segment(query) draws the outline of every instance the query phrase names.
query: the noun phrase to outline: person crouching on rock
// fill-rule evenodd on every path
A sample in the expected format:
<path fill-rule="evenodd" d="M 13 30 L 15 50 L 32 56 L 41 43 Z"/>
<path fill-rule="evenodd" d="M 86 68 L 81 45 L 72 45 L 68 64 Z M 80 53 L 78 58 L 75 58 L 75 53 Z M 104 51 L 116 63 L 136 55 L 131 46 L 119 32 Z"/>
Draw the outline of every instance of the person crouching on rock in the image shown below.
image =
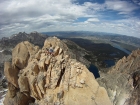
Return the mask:
<path fill-rule="evenodd" d="M 50 55 L 54 55 L 54 51 L 52 47 L 49 48 L 49 53 Z"/>

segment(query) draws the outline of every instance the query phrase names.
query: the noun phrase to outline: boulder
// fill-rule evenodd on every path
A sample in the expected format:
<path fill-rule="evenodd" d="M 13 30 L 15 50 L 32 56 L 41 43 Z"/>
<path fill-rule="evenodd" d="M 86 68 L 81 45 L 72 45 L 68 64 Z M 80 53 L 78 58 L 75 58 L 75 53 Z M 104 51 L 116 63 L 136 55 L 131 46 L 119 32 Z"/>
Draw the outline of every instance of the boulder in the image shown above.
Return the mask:
<path fill-rule="evenodd" d="M 20 92 L 29 92 L 30 90 L 29 89 L 29 85 L 28 78 L 25 76 L 23 76 L 21 75 L 18 80 L 19 88 L 20 88 Z"/>
<path fill-rule="evenodd" d="M 25 66 L 26 68 L 26 66 L 28 62 L 29 56 L 30 58 L 29 52 L 27 46 L 23 43 L 25 42 L 22 42 L 20 43 L 13 49 L 12 54 L 12 64 L 19 68 L 19 69 L 23 69 Z"/>
<path fill-rule="evenodd" d="M 8 85 L 8 95 L 11 99 L 12 98 L 16 96 L 17 88 L 13 85 L 10 83 Z"/>
<path fill-rule="evenodd" d="M 8 97 L 8 95 L 6 95 L 5 99 L 3 103 L 5 104 L 3 105 L 30 105 L 28 104 L 34 102 L 34 99 L 30 97 L 28 97 L 22 93 L 18 92 L 17 92 L 15 97 L 13 98 Z"/>
<path fill-rule="evenodd" d="M 16 67 L 12 67 L 11 63 L 9 62 L 5 62 L 4 65 L 4 73 L 7 79 L 7 81 L 14 85 L 14 86 L 18 88 L 19 87 L 18 84 L 18 80 L 17 82 L 18 78 L 18 75 L 19 71 Z"/>

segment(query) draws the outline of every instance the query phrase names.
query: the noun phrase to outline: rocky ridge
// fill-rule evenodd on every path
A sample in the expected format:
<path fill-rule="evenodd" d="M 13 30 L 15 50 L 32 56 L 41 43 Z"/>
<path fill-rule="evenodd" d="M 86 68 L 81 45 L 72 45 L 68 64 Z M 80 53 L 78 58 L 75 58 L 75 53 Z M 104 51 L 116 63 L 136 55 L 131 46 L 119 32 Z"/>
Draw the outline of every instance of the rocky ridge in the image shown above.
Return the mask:
<path fill-rule="evenodd" d="M 139 49 L 134 51 L 127 57 L 128 58 L 124 57 L 117 62 L 116 65 L 109 70 L 108 73 L 100 73 L 101 78 L 98 79 L 99 84 L 104 87 L 105 87 L 110 98 L 110 99 L 114 105 L 140 105 L 140 51 Z"/>
<path fill-rule="evenodd" d="M 108 97 L 106 90 L 102 87 L 100 87 L 98 83 L 95 79 L 93 75 L 86 67 L 86 66 L 79 62 L 75 59 L 72 59 L 72 54 L 66 44 L 61 41 L 58 38 L 54 37 L 53 38 L 49 38 L 45 40 L 43 48 L 41 49 L 37 46 L 35 46 L 27 41 L 22 42 L 20 43 L 13 49 L 12 54 L 12 62 L 5 62 L 4 67 L 4 72 L 6 77 L 8 81 L 8 91 L 5 98 L 4 103 L 4 105 L 111 105 L 111 103 Z M 54 47 L 54 52 L 53 56 L 45 51 L 46 48 L 51 48 L 49 47 Z"/>
<path fill-rule="evenodd" d="M 6 87 L 7 85 L 6 79 L 5 79 L 3 71 L 4 69 L 4 62 L 7 61 L 11 61 L 12 55 L 12 51 L 13 49 L 16 45 L 17 44 L 23 41 L 29 41 L 29 42 L 34 44 L 35 45 L 39 45 L 37 46 L 42 47 L 46 38 L 49 36 L 45 35 L 44 35 L 37 32 L 32 32 L 28 34 L 24 32 L 20 32 L 17 34 L 15 34 L 9 37 L 4 37 L 1 39 L 0 40 L 0 90 Z M 90 64 L 90 62 L 84 58 L 84 57 L 87 52 L 71 41 L 67 40 L 62 40 L 69 48 L 69 53 L 71 53 L 71 58 L 76 59 L 81 62 L 88 67 Z M 73 46 L 73 48 L 69 47 L 72 46 Z"/>

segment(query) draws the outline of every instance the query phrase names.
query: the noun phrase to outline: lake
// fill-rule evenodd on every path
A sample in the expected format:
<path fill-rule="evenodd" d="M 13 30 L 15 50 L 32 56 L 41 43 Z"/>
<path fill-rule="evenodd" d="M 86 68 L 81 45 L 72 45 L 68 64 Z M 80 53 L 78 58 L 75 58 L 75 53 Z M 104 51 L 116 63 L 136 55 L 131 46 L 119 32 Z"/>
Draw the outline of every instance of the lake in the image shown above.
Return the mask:
<path fill-rule="evenodd" d="M 91 64 L 89 68 L 88 68 L 90 72 L 92 72 L 94 75 L 95 79 L 100 77 L 98 69 L 95 65 Z"/>

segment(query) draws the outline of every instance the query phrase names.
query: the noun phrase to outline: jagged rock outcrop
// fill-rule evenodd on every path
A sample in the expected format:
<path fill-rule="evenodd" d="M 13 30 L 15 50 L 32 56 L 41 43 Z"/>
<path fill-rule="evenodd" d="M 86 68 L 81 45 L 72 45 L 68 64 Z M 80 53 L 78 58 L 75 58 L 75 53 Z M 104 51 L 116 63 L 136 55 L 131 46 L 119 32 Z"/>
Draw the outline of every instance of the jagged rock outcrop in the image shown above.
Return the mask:
<path fill-rule="evenodd" d="M 28 34 L 24 32 L 20 32 L 18 33 L 13 35 L 9 37 L 4 37 L 1 39 L 0 40 L 0 90 L 7 87 L 7 83 L 6 82 L 4 78 L 5 78 L 4 75 L 4 62 L 7 61 L 11 61 L 11 58 L 15 58 L 13 57 L 12 56 L 12 49 L 19 43 L 23 41 L 28 41 L 34 44 L 35 45 L 39 45 L 37 46 L 42 47 L 46 38 L 49 36 L 45 35 L 44 35 L 37 32 L 32 32 Z M 24 49 L 20 49 L 19 47 L 20 51 L 23 51 L 23 53 L 27 52 L 22 50 L 26 50 L 26 46 Z M 17 61 L 21 59 L 20 58 L 19 56 L 17 60 L 16 58 L 17 62 L 21 63 L 20 62 L 22 61 Z M 24 46 L 24 43 L 20 43 L 23 44 Z M 27 55 L 29 55 L 28 53 Z M 18 63 L 17 65 L 19 65 Z M 3 82 L 4 80 L 5 82 Z"/>
<path fill-rule="evenodd" d="M 140 51 L 139 49 L 137 50 L 132 52 L 127 58 L 125 57 L 124 57 L 117 62 L 115 66 L 111 68 L 107 74 L 101 73 L 100 74 L 101 78 L 98 79 L 99 84 L 104 87 L 105 87 L 111 100 L 114 105 L 140 105 Z"/>
<path fill-rule="evenodd" d="M 88 70 L 85 65 L 84 65 L 76 60 L 71 58 L 71 53 L 65 43 L 64 43 L 55 37 L 52 38 L 48 38 L 44 43 L 42 50 L 28 42 L 22 42 L 16 46 L 13 50 L 12 55 L 13 55 L 12 62 L 12 66 L 9 62 L 10 67 L 5 64 L 6 78 L 14 78 L 8 73 L 14 71 L 15 67 L 18 69 L 18 74 L 16 74 L 15 78 L 11 80 L 9 79 L 8 80 L 9 83 L 8 88 L 8 92 L 6 96 L 4 101 L 4 105 L 30 105 L 34 104 L 39 105 L 111 105 L 111 103 L 108 97 L 106 90 L 102 87 L 99 86 L 92 73 L 88 71 Z M 50 49 L 50 47 L 54 49 L 54 50 L 53 54 L 46 51 L 46 48 Z M 17 82 L 18 86 L 14 84 Z M 16 76 L 18 76 L 18 79 L 16 79 Z M 25 53 L 22 52 L 25 51 Z"/>

